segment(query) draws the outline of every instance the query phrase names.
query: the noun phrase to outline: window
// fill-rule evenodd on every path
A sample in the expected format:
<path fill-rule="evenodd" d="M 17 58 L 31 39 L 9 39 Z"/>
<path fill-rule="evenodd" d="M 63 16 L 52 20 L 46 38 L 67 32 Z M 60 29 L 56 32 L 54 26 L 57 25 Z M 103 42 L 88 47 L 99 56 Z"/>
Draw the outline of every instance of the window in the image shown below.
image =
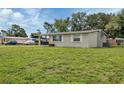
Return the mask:
<path fill-rule="evenodd" d="M 73 41 L 80 41 L 80 34 L 74 34 L 73 37 Z"/>
<path fill-rule="evenodd" d="M 53 41 L 62 41 L 62 36 L 60 35 L 55 35 L 57 36 L 53 36 Z"/>

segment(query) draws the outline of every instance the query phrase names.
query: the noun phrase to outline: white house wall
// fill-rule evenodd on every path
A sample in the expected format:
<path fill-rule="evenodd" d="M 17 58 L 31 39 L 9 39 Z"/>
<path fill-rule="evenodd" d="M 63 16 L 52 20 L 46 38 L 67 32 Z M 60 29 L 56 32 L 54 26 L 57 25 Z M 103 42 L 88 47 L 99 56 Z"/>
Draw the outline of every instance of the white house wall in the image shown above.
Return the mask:
<path fill-rule="evenodd" d="M 88 47 L 97 47 L 97 32 L 92 32 L 94 33 L 88 33 L 88 37 L 87 35 L 88 41 Z"/>
<path fill-rule="evenodd" d="M 50 40 L 49 43 L 52 43 L 56 45 L 54 46 L 67 47 L 97 47 L 98 46 L 97 43 L 97 32 L 92 32 L 94 33 L 83 33 L 79 34 L 81 35 L 81 42 L 73 42 L 72 39 L 72 34 L 68 34 L 62 35 L 62 39 L 64 40 L 60 41 L 53 41 L 52 38 L 53 40 L 52 36 L 50 36 Z"/>

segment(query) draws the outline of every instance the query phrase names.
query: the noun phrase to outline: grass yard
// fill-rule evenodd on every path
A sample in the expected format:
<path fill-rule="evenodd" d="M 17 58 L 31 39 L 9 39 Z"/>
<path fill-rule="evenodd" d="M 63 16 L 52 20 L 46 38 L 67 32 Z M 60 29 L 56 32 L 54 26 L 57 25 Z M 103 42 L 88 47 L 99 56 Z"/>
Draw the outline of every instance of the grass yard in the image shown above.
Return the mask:
<path fill-rule="evenodd" d="M 11 83 L 15 84 L 20 83 L 26 83 L 24 84 L 31 83 L 41 84 L 44 83 L 53 83 L 51 84 L 59 83 L 63 84 L 67 83 L 72 84 L 93 83 L 91 84 L 98 83 L 124 83 L 124 48 L 73 48 L 66 48 L 48 47 L 28 46 L 0 46 L 0 83 L 7 83 L 11 84 Z"/>

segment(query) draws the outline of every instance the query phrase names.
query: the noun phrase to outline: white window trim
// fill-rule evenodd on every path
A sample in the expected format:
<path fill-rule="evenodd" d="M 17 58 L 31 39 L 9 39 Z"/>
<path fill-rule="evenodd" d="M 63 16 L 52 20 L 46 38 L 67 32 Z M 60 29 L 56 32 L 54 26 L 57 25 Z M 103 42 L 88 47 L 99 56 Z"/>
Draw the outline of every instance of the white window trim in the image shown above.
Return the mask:
<path fill-rule="evenodd" d="M 82 34 L 80 34 L 80 41 L 73 41 L 74 35 L 75 34 L 71 34 L 71 42 L 75 42 L 79 43 L 77 42 L 82 42 Z"/>

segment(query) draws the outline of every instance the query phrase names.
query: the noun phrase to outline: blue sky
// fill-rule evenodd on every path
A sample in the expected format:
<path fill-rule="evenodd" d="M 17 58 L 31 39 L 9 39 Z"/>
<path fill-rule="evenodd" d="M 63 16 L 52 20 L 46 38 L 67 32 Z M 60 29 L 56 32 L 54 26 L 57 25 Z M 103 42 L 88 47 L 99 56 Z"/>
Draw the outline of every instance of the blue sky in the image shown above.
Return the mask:
<path fill-rule="evenodd" d="M 118 8 L 14 8 L 10 9 L 12 8 L 7 8 L 5 9 L 1 8 L 0 11 L 0 29 L 4 29 L 5 30 L 11 26 L 11 24 L 17 24 L 24 28 L 25 28 L 26 31 L 29 36 L 30 36 L 30 33 L 35 32 L 36 32 L 37 29 L 41 29 L 41 32 L 44 33 L 45 33 L 45 29 L 43 27 L 43 23 L 46 21 L 50 23 L 53 23 L 54 21 L 54 19 L 62 19 L 68 17 L 72 15 L 72 13 L 77 12 L 86 12 L 87 14 L 91 14 L 100 12 L 109 13 L 117 13 L 122 9 Z"/>

